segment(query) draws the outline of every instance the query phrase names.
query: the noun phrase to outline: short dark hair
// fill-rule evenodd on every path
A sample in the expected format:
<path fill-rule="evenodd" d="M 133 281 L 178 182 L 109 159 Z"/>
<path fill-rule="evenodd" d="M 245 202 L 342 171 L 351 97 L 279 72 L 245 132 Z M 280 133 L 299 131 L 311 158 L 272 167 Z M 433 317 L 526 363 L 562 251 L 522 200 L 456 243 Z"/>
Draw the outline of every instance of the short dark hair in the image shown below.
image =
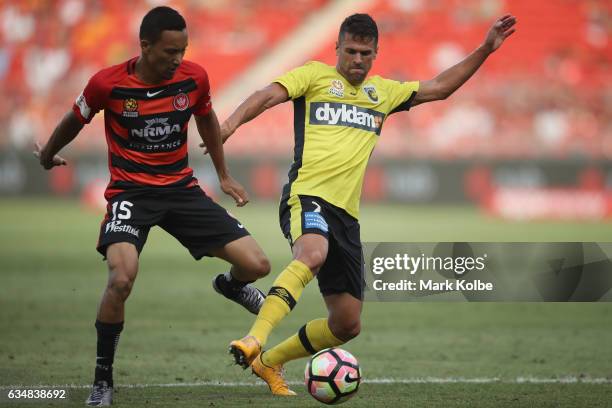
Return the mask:
<path fill-rule="evenodd" d="M 378 29 L 376 23 L 369 14 L 359 14 L 354 14 L 346 18 L 340 26 L 338 42 L 340 42 L 343 38 L 345 33 L 349 33 L 353 36 L 360 37 L 364 39 L 373 38 L 376 45 L 378 41 Z"/>
<path fill-rule="evenodd" d="M 186 23 L 183 17 L 175 10 L 166 6 L 161 6 L 151 9 L 144 17 L 140 26 L 139 36 L 141 40 L 146 40 L 154 44 L 161 38 L 162 31 L 166 30 L 181 31 L 186 28 Z"/>

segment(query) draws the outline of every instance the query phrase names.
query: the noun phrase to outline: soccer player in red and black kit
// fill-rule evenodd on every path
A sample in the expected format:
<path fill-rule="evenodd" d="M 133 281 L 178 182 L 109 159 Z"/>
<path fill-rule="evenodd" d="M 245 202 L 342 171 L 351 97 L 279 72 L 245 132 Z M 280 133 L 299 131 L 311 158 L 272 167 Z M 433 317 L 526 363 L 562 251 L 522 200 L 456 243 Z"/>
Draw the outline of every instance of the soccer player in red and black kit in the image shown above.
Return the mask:
<path fill-rule="evenodd" d="M 179 13 L 168 7 L 155 7 L 143 18 L 140 29 L 141 55 L 121 64 L 101 70 L 92 77 L 70 112 L 65 115 L 43 149 L 37 143 L 35 153 L 45 170 L 67 163 L 57 152 L 70 143 L 99 110 L 103 109 L 111 179 L 105 193 L 107 212 L 101 226 L 97 250 L 107 259 L 109 274 L 108 283 L 100 303 L 95 324 L 97 331 L 97 354 L 94 384 L 86 404 L 93 406 L 107 406 L 112 404 L 113 386 L 112 368 L 115 351 L 124 320 L 124 305 L 137 275 L 139 256 L 151 227 L 158 225 L 180 241 L 196 260 L 208 255 L 221 258 L 232 264 L 230 271 L 215 278 L 213 284 L 215 290 L 257 314 L 265 296 L 249 283 L 268 274 L 270 269 L 269 261 L 243 225 L 204 193 L 188 164 L 187 149 L 187 131 L 189 118 L 194 115 L 198 131 L 212 158 L 223 192 L 233 197 L 239 207 L 248 203 L 248 196 L 242 186 L 231 177 L 225 164 L 218 121 L 212 108 L 207 73 L 201 66 L 183 59 L 188 40 L 185 21 Z"/>

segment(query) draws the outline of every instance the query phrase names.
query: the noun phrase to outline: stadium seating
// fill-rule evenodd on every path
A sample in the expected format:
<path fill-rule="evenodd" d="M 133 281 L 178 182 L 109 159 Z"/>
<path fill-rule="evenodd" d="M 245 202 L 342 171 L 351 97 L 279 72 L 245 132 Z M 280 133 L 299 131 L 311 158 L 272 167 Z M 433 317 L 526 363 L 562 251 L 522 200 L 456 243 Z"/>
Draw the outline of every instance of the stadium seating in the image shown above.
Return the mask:
<path fill-rule="evenodd" d="M 510 11 L 518 17 L 518 31 L 501 51 L 492 56 L 475 78 L 448 100 L 415 109 L 408 114 L 390 117 L 375 155 L 442 158 L 472 158 L 575 157 L 612 158 L 612 41 L 610 35 L 612 3 L 604 0 L 580 1 L 482 0 L 378 0 L 367 10 L 377 20 L 380 30 L 380 50 L 373 73 L 400 80 L 429 79 L 477 46 L 495 17 Z M 139 21 L 150 5 L 144 0 L 134 1 L 128 9 L 121 0 L 98 1 L 67 0 L 63 1 L 2 2 L 0 8 L 0 91 L 0 121 L 7 132 L 0 137 L 0 149 L 9 147 L 28 148 L 33 139 L 46 137 L 93 72 L 104 66 L 124 60 L 138 53 L 137 33 Z M 283 38 L 296 29 L 307 16 L 325 6 L 330 0 L 303 0 L 290 2 L 217 0 L 205 2 L 175 1 L 169 3 L 188 17 L 190 43 L 187 57 L 203 64 L 209 72 L 214 96 Z M 228 154 L 236 156 L 262 155 L 287 157 L 292 147 L 291 107 L 287 104 L 265 114 L 241 130 L 242 134 L 227 145 Z M 75 149 L 105 151 L 101 119 L 96 119 L 75 142 Z M 314 55 L 304 57 L 335 64 L 334 38 L 329 38 Z"/>

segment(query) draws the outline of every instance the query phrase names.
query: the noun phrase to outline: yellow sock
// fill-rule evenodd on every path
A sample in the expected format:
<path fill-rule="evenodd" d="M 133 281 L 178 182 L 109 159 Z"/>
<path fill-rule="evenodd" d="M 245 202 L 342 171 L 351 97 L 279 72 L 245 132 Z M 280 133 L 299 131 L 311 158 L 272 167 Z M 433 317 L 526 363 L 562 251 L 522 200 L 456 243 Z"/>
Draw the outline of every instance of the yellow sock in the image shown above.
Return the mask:
<path fill-rule="evenodd" d="M 258 340 L 263 348 L 271 331 L 294 307 L 302 292 L 305 286 L 312 280 L 314 276 L 308 267 L 303 263 L 295 259 L 281 272 L 273 284 L 248 335 L 254 336 Z"/>
<path fill-rule="evenodd" d="M 262 362 L 266 365 L 271 367 L 278 364 L 282 364 L 295 359 L 308 356 L 326 348 L 338 346 L 345 343 L 335 337 L 329 328 L 328 321 L 325 317 L 311 321 L 301 328 L 298 333 L 290 337 L 281 343 L 266 352 L 262 355 Z"/>

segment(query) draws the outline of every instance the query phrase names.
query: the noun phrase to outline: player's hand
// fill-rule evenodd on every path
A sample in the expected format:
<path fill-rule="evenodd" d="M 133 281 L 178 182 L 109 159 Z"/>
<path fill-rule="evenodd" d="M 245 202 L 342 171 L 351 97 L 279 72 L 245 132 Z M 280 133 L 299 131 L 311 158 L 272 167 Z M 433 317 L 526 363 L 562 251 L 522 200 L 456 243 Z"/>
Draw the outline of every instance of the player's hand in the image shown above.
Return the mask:
<path fill-rule="evenodd" d="M 35 142 L 35 149 L 33 152 L 34 156 L 39 159 L 40 164 L 46 169 L 48 170 L 56 166 L 60 166 L 67 165 L 67 161 L 65 159 L 58 155 L 53 156 L 53 158 L 49 159 L 42 154 L 42 148 L 39 142 Z"/>
<path fill-rule="evenodd" d="M 231 131 L 226 121 L 220 127 L 220 134 L 222 142 L 223 143 L 225 143 L 228 138 L 233 134 L 233 131 Z M 204 142 L 203 142 L 198 145 L 203 149 L 203 153 L 204 155 L 208 154 L 208 151 L 206 146 Z"/>
<path fill-rule="evenodd" d="M 235 201 L 238 207 L 241 207 L 247 204 L 249 201 L 248 195 L 245 190 L 244 187 L 230 176 L 228 175 L 220 180 L 220 186 L 222 191 L 226 194 L 231 196 Z"/>
<path fill-rule="evenodd" d="M 516 30 L 514 27 L 516 23 L 516 17 L 509 14 L 507 14 L 495 21 L 495 22 L 492 26 L 488 32 L 485 40 L 484 45 L 490 53 L 495 51 L 496 49 L 500 47 L 504 40 L 514 33 Z"/>

